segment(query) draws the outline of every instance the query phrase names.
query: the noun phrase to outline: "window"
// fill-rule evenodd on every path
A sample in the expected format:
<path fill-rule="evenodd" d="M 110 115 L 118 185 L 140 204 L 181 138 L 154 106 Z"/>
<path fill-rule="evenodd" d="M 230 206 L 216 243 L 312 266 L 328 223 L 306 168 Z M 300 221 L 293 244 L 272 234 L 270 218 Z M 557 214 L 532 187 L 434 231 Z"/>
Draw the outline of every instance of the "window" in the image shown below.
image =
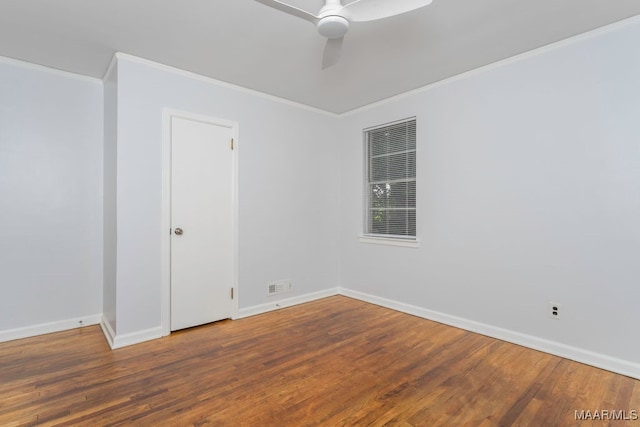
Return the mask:
<path fill-rule="evenodd" d="M 375 237 L 405 239 L 416 239 L 416 119 L 407 120 L 365 130 L 366 186 L 365 216 L 366 220 L 365 235 L 369 237 Z"/>

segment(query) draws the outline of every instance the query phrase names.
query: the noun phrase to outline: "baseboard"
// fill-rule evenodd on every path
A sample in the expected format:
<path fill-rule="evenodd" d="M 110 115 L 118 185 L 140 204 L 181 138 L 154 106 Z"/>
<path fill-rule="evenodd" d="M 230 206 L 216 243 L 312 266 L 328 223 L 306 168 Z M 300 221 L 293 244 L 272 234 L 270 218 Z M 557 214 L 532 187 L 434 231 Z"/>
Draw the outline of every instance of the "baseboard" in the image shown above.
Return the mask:
<path fill-rule="evenodd" d="M 523 346 L 634 378 L 640 379 L 640 364 L 533 336 L 451 315 L 413 305 L 376 296 L 349 289 L 337 287 L 321 291 L 273 301 L 268 303 L 240 309 L 234 319 L 238 319 L 269 312 L 339 294 L 416 316 Z M 92 315 L 8 330 L 0 331 L 0 342 L 3 342 L 92 325 L 100 324 L 104 334 L 111 348 L 115 349 L 163 337 L 161 326 L 118 336 L 109 323 L 101 314 Z"/>
<path fill-rule="evenodd" d="M 100 325 L 104 335 L 109 345 L 113 350 L 114 347 L 115 333 L 111 325 L 108 321 L 104 315 L 101 318 Z"/>
<path fill-rule="evenodd" d="M 32 337 L 44 334 L 63 331 L 81 327 L 99 324 L 101 319 L 101 314 L 94 314 L 96 315 L 91 315 L 41 324 L 25 327 L 8 330 L 0 331 L 0 342 L 4 342 L 24 338 Z"/>
<path fill-rule="evenodd" d="M 640 364 L 575 347 L 506 329 L 439 312 L 416 306 L 344 288 L 338 288 L 338 292 L 342 295 L 402 312 L 462 329 L 505 341 L 554 355 L 630 377 L 640 380 Z"/>
<path fill-rule="evenodd" d="M 268 312 L 296 305 L 326 297 L 338 294 L 338 288 L 326 290 L 279 300 L 274 300 L 273 302 L 241 309 L 238 311 L 238 315 L 233 317 L 233 319 L 238 319 Z M 104 334 L 111 348 L 115 349 L 163 337 L 163 331 L 161 326 L 128 334 L 119 335 L 114 332 L 109 323 L 103 318 L 100 324 Z"/>
<path fill-rule="evenodd" d="M 284 299 L 277 300 L 267 303 L 240 309 L 234 319 L 238 319 L 265 313 L 300 304 L 339 294 L 339 288 L 332 288 L 325 290 L 306 294 Z"/>
<path fill-rule="evenodd" d="M 112 337 L 105 335 L 109 344 L 112 349 L 116 349 L 152 340 L 157 339 L 162 337 L 162 327 L 156 327 L 127 334 L 111 336 Z"/>

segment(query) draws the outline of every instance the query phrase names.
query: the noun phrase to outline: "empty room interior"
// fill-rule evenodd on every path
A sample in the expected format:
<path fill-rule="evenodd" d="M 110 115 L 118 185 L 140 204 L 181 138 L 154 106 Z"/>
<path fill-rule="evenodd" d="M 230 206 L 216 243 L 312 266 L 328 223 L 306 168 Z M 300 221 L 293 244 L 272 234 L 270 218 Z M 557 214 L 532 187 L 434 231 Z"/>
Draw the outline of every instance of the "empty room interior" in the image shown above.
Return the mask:
<path fill-rule="evenodd" d="M 0 10 L 0 425 L 406 425 L 639 425 L 640 396 L 640 3 L 636 0 L 515 2 L 507 0 L 349 0 L 37 1 L 3 0 Z"/>

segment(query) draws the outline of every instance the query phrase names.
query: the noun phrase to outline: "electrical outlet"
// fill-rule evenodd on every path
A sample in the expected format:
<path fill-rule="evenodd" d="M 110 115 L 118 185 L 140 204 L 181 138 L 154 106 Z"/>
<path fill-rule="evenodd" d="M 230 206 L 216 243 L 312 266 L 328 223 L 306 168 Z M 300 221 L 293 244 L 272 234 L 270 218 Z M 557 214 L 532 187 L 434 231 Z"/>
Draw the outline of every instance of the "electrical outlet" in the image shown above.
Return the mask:
<path fill-rule="evenodd" d="M 549 317 L 553 319 L 559 319 L 561 315 L 561 305 L 555 302 L 550 301 L 552 302 L 549 302 Z"/>

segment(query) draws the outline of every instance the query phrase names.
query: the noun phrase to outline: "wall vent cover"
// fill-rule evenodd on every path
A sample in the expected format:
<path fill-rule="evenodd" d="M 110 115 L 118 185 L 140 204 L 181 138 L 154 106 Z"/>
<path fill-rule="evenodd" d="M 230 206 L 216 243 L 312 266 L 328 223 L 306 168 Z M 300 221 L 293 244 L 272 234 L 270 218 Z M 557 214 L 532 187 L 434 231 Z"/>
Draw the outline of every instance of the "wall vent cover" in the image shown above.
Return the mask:
<path fill-rule="evenodd" d="M 268 294 L 269 296 L 283 293 L 290 292 L 292 289 L 292 285 L 290 281 L 278 281 L 276 282 L 272 282 L 267 284 L 268 290 Z"/>

